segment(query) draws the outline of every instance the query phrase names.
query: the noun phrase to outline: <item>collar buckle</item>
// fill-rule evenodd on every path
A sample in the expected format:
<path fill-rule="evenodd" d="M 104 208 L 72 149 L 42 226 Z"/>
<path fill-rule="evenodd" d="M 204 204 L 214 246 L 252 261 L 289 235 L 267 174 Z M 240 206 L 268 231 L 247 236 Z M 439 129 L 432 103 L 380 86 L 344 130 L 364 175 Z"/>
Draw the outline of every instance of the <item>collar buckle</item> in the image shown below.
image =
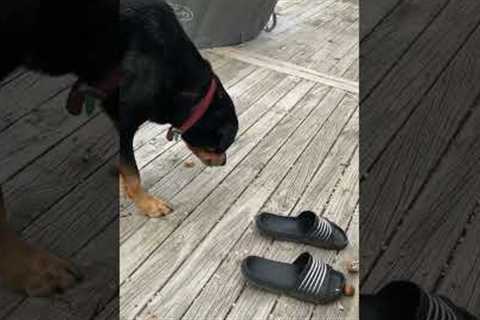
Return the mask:
<path fill-rule="evenodd" d="M 180 139 L 182 134 L 182 130 L 179 129 L 174 127 L 170 127 L 167 133 L 167 140 L 169 141 L 173 141 L 178 142 Z"/>
<path fill-rule="evenodd" d="M 178 141 L 183 133 L 188 131 L 192 127 L 202 118 L 211 104 L 214 98 L 215 93 L 217 89 L 217 83 L 215 78 L 212 78 L 208 91 L 199 103 L 194 107 L 192 112 L 186 120 L 181 124 L 179 128 L 172 127 L 168 130 L 167 135 L 167 140 L 171 142 L 173 140 Z"/>

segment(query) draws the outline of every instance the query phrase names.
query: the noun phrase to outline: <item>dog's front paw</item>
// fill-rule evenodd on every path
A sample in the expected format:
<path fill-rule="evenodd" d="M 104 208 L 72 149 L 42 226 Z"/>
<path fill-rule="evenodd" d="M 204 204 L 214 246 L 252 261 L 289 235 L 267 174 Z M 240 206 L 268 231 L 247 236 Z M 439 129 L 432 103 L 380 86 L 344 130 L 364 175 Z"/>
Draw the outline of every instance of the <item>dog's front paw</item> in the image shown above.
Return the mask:
<path fill-rule="evenodd" d="M 26 243 L 15 237 L 11 236 L 6 250 L 6 256 L 0 259 L 0 278 L 4 284 L 13 289 L 27 293 L 29 296 L 40 297 L 49 296 L 53 294 L 62 292 L 72 287 L 77 281 L 81 280 L 82 276 L 69 261 L 54 256 L 43 250 L 37 249 L 30 246 Z M 3 243 L 4 247 L 7 244 Z"/>
<path fill-rule="evenodd" d="M 136 197 L 134 200 L 138 208 L 142 214 L 151 218 L 157 218 L 165 216 L 173 212 L 170 206 L 164 201 L 160 199 L 154 197 L 146 193 L 145 193 L 140 196 Z"/>

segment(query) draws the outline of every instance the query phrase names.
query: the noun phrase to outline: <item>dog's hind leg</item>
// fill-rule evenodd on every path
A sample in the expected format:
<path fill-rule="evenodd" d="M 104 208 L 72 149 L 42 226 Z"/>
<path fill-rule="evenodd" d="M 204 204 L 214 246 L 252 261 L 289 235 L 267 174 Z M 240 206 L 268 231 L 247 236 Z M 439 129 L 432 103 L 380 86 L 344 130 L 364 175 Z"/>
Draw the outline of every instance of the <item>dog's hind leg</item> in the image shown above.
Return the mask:
<path fill-rule="evenodd" d="M 134 134 L 133 130 L 129 133 L 123 130 L 121 131 L 120 156 L 120 164 L 119 168 L 125 193 L 136 205 L 140 209 L 140 213 L 152 218 L 156 218 L 164 216 L 172 212 L 172 210 L 166 202 L 151 195 L 145 190 L 143 188 L 141 184 L 140 174 L 135 159 L 133 147 L 133 138 Z"/>
<path fill-rule="evenodd" d="M 60 292 L 74 285 L 76 281 L 81 279 L 81 275 L 75 269 L 71 263 L 63 259 L 51 255 L 44 250 L 38 249 L 19 239 L 13 230 L 10 229 L 7 223 L 7 216 L 2 193 L 0 188 L 0 282 L 10 288 L 24 292 L 31 296 L 47 296 L 56 292 Z"/>

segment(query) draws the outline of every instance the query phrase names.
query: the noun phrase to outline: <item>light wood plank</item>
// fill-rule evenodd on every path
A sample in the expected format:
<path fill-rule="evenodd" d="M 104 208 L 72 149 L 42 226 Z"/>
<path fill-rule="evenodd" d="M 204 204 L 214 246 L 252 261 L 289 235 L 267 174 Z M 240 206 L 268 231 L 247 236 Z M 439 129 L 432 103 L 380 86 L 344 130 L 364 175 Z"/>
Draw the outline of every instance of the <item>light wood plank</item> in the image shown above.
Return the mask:
<path fill-rule="evenodd" d="M 324 163 L 300 198 L 301 200 L 285 198 L 282 193 L 277 194 L 275 198 L 265 210 L 271 212 L 277 212 L 287 214 L 297 214 L 304 210 L 311 210 L 320 214 L 324 214 L 329 218 L 338 223 L 345 230 L 353 209 L 347 209 L 355 206 L 358 195 L 357 182 L 354 177 L 359 174 L 354 171 L 355 164 L 351 165 L 346 179 L 342 179 L 346 164 L 348 165 L 357 145 L 358 125 L 358 116 L 354 116 L 343 136 L 339 138 L 339 143 L 335 144 L 334 150 L 329 153 Z M 312 311 L 313 306 L 288 297 L 281 297 L 278 301 L 278 296 L 270 293 L 260 291 L 255 287 L 247 286 L 238 299 L 235 306 L 229 315 L 228 319 L 242 319 L 242 314 L 246 314 L 253 319 L 267 319 L 272 313 L 272 309 L 279 303 L 282 310 L 275 313 L 276 316 L 292 316 L 294 311 L 299 318 L 309 318 Z M 302 252 L 307 250 L 320 257 L 327 262 L 331 262 L 333 252 L 326 256 L 331 260 L 326 259 L 324 251 L 316 248 L 284 242 L 276 242 L 267 245 L 265 254 L 268 258 L 280 261 L 291 261 Z M 336 188 L 343 180 L 345 192 L 335 192 Z M 344 196 L 343 201 L 331 201 L 335 193 L 340 198 Z M 338 208 L 333 207 L 334 204 L 340 204 Z"/>
<path fill-rule="evenodd" d="M 251 219 L 258 211 L 287 173 L 292 164 L 296 162 L 309 144 L 309 139 L 304 137 L 310 132 L 317 132 L 311 128 L 314 122 L 318 123 L 318 119 L 309 124 L 301 125 L 275 155 L 275 156 L 260 173 L 256 175 L 255 179 L 235 202 L 233 206 L 226 212 L 218 223 L 208 234 L 205 240 L 203 240 L 179 270 L 156 295 L 142 314 L 151 313 L 176 318 L 182 315 L 189 306 L 189 302 L 203 286 L 249 225 Z M 319 135 L 324 137 L 325 145 L 329 145 L 330 139 L 335 139 L 343 125 L 340 119 L 347 119 L 352 110 L 347 108 L 337 108 L 330 119 L 326 121 L 325 126 L 321 127 Z M 167 245 L 162 251 L 170 249 Z M 188 235 L 188 228 L 183 235 Z M 196 236 L 188 238 L 198 238 Z"/>
<path fill-rule="evenodd" d="M 233 204 L 244 188 L 248 186 L 265 164 L 270 159 L 289 137 L 289 131 L 295 131 L 295 124 L 301 121 L 301 119 L 286 117 L 291 121 L 285 121 L 272 132 L 283 132 L 283 134 L 269 134 L 267 139 L 262 139 L 259 145 L 257 139 L 252 140 L 255 150 L 249 153 L 246 159 L 208 196 L 207 200 L 203 201 L 193 213 L 188 215 L 185 222 L 180 225 L 154 253 L 152 257 L 127 281 L 121 291 L 121 295 L 124 299 L 122 304 L 123 312 L 128 319 L 135 316 L 139 310 L 137 306 L 147 302 L 152 295 L 168 280 L 167 276 L 173 272 L 182 263 L 215 223 L 220 216 Z M 265 123 L 258 128 L 263 131 L 263 127 L 267 124 L 273 127 L 287 116 L 288 111 L 295 107 L 302 98 L 312 87 L 312 83 L 302 82 L 283 99 L 277 105 L 274 112 L 269 116 L 265 115 L 261 120 Z M 154 239 L 162 236 L 166 232 L 157 228 L 149 231 L 148 237 Z M 169 252 L 168 263 L 163 254 L 163 259 L 156 260 L 162 256 L 159 252 Z M 148 276 L 149 285 L 144 286 L 137 286 L 138 282 L 144 283 Z M 163 229 L 171 229 L 166 224 Z M 134 235 L 141 235 L 143 232 L 138 232 Z M 186 193 L 190 199 L 191 194 Z"/>
<path fill-rule="evenodd" d="M 292 211 L 310 184 L 327 183 L 333 181 L 325 197 L 332 192 L 335 182 L 339 179 L 345 168 L 339 164 L 349 162 L 354 144 L 350 146 L 347 141 L 355 140 L 358 133 L 358 122 L 350 121 L 340 136 L 337 142 L 324 161 L 310 155 L 323 154 L 320 150 L 323 143 L 319 143 L 324 137 L 318 134 L 304 152 L 301 159 L 296 162 L 261 210 L 279 213 L 287 213 Z M 228 313 L 244 288 L 244 280 L 240 273 L 240 261 L 247 255 L 266 255 L 271 248 L 271 240 L 263 237 L 253 231 L 254 227 L 251 223 L 248 228 L 212 277 L 185 314 L 184 319 L 223 319 Z M 250 311 L 242 311 L 245 317 L 255 318 L 260 315 L 254 312 L 258 307 L 262 308 L 262 296 L 269 296 L 260 290 L 253 290 L 251 294 L 251 303 L 245 304 Z M 318 203 L 321 193 L 314 197 L 308 197 L 308 200 L 302 202 L 303 208 L 311 208 Z M 329 96 L 324 101 L 324 105 L 332 105 L 333 101 L 327 101 L 334 96 Z M 318 166 L 323 166 L 318 171 Z"/>
<path fill-rule="evenodd" d="M 233 168 L 236 161 L 240 161 L 245 154 L 245 150 L 241 148 L 242 141 L 246 141 L 242 137 L 244 132 L 257 122 L 263 115 L 271 109 L 274 105 L 285 93 L 282 89 L 276 88 L 274 84 L 278 82 L 281 88 L 288 90 L 292 88 L 291 79 L 285 79 L 284 75 L 276 74 L 271 74 L 265 82 L 260 87 L 254 86 L 244 92 L 236 101 L 239 111 L 246 110 L 244 115 L 240 115 L 240 135 L 238 141 L 230 148 L 229 153 L 228 168 Z M 206 169 L 191 153 L 187 148 L 179 144 L 178 148 L 185 155 L 185 159 L 189 159 L 196 162 L 195 167 L 188 170 L 182 167 L 177 167 L 151 187 L 153 193 L 160 194 L 170 200 L 185 186 L 189 183 L 194 183 L 194 178 Z M 141 216 L 133 214 L 122 218 L 120 239 L 122 243 L 128 238 L 142 225 L 149 220 Z M 171 162 L 179 162 L 175 152 L 169 162 L 160 157 L 151 163 L 152 168 L 164 166 Z M 135 213 L 133 205 L 130 202 L 130 206 L 123 211 Z M 224 170 L 225 175 L 229 170 Z M 154 174 L 158 174 L 157 168 Z M 207 185 L 203 185 L 205 191 Z M 222 176 L 218 177 L 221 182 Z M 171 181 L 177 182 L 173 185 Z M 215 185 L 211 185 L 213 190 Z M 239 156 L 237 150 L 240 150 Z"/>
<path fill-rule="evenodd" d="M 286 62 L 257 54 L 243 52 L 233 48 L 223 48 L 221 49 L 215 49 L 215 52 L 226 55 L 233 58 L 276 71 L 300 77 L 312 81 L 354 93 L 358 93 L 358 83 L 348 80 L 328 75 Z"/>

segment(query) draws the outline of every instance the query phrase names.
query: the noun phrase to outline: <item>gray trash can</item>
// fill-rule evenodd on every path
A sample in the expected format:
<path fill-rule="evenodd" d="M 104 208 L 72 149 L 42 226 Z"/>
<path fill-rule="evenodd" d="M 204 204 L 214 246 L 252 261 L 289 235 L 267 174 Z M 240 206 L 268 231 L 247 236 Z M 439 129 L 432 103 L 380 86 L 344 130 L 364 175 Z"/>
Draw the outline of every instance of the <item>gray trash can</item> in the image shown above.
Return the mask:
<path fill-rule="evenodd" d="M 199 48 L 205 48 L 238 44 L 252 39 L 258 36 L 270 19 L 273 13 L 278 0 L 173 0 L 168 1 L 175 11 L 184 28 L 191 38 Z"/>

